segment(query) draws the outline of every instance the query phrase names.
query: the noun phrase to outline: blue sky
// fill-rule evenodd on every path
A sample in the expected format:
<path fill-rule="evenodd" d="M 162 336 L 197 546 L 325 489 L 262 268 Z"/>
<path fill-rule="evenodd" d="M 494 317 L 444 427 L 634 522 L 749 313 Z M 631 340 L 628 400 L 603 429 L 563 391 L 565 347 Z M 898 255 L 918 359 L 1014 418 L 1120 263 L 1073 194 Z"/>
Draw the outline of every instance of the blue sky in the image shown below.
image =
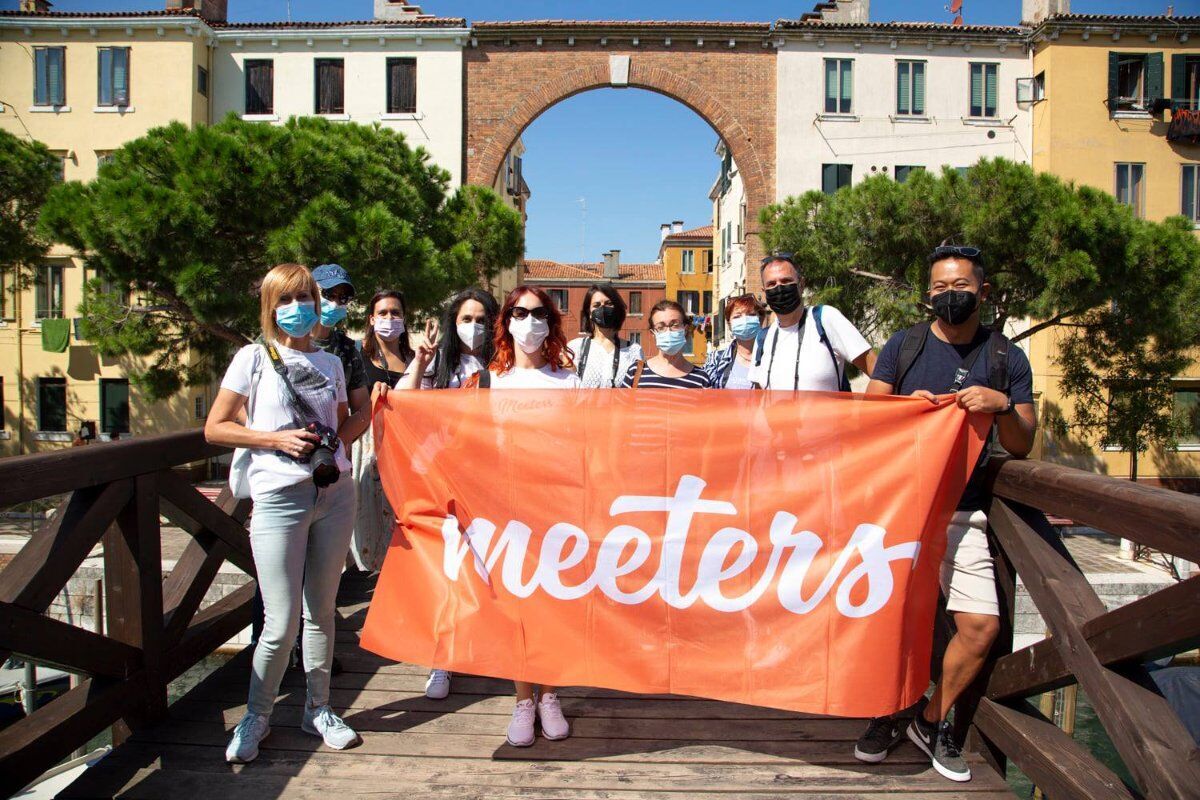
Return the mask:
<path fill-rule="evenodd" d="M 688 228 L 710 223 L 712 208 L 707 196 L 718 166 L 713 151 L 717 138 L 711 128 L 690 110 L 668 98 L 638 90 L 600 90 L 578 95 L 551 108 L 526 131 L 525 177 L 533 192 L 527 236 L 527 256 L 565 261 L 580 260 L 582 235 L 584 260 L 598 261 L 603 250 L 621 248 L 623 261 L 653 261 L 657 256 L 660 223 L 682 218 Z M 681 19 L 769 21 L 797 16 L 813 7 L 813 0 L 575 0 L 427 0 L 421 3 L 426 13 L 477 20 L 562 18 L 579 19 Z M 871 15 L 874 20 L 949 21 L 948 0 L 872 0 Z M 292 18 L 299 20 L 367 19 L 372 15 L 372 0 L 291 0 Z M 964 17 L 971 24 L 1015 24 L 1020 18 L 1020 0 L 965 0 Z M 1163 14 L 1169 0 L 1074 0 L 1072 10 L 1078 13 Z M 233 20 L 285 20 L 287 0 L 229 0 Z M 55 11 L 138 10 L 163 8 L 166 0 L 57 0 Z M 1176 14 L 1200 14 L 1200 0 L 1174 0 Z M 17 7 L 17 0 L 0 0 L 0 9 Z M 586 227 L 583 218 L 581 198 L 586 199 Z"/>

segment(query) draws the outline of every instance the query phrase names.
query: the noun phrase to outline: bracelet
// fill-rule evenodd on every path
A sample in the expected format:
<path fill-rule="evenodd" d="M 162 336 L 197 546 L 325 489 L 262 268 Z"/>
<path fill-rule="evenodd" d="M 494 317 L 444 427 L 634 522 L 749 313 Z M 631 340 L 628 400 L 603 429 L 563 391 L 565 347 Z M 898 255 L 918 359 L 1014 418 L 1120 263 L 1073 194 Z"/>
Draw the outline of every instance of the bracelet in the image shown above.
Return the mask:
<path fill-rule="evenodd" d="M 999 415 L 1008 415 L 1013 413 L 1015 409 L 1015 405 L 1010 395 L 1007 399 L 1007 406 L 1003 411 L 999 412 Z"/>

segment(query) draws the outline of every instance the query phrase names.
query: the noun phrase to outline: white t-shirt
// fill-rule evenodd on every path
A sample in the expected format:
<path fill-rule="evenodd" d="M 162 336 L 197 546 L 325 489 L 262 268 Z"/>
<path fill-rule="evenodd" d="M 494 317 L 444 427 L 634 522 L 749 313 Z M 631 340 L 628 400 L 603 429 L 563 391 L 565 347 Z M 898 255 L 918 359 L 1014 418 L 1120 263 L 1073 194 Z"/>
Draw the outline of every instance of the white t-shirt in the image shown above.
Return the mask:
<path fill-rule="evenodd" d="M 847 364 L 869 350 L 870 346 L 858 330 L 842 313 L 832 306 L 822 306 L 822 323 L 838 362 L 836 368 L 827 348 L 821 340 L 811 307 L 805 315 L 803 335 L 798 332 L 799 325 L 780 328 L 777 321 L 768 328 L 763 343 L 764 353 L 759 361 L 757 345 L 753 354 L 749 377 L 752 382 L 765 389 L 792 390 L 839 391 L 839 374 L 843 374 Z M 757 359 L 760 364 L 752 366 Z"/>
<path fill-rule="evenodd" d="M 594 340 L 588 350 L 588 358 L 582 377 L 582 388 L 612 388 L 614 379 L 613 370 L 613 354 Z M 628 370 L 635 363 L 645 358 L 641 345 L 622 339 L 622 346 L 619 351 L 617 371 L 615 377 L 618 386 Z M 580 363 L 584 342 L 591 337 L 580 336 L 570 341 L 568 347 L 577 366 Z"/>
<path fill-rule="evenodd" d="M 484 367 L 482 361 L 473 355 L 465 354 L 460 355 L 458 366 L 449 377 L 447 388 L 460 388 L 464 382 Z M 436 358 L 430 365 L 422 377 L 421 384 L 421 389 L 433 389 L 436 373 L 435 368 L 437 364 Z M 406 371 L 405 375 L 410 374 Z"/>
<path fill-rule="evenodd" d="M 282 384 L 264 347 L 259 343 L 244 347 L 235 355 L 220 386 L 250 399 L 256 367 L 259 375 L 253 397 L 247 404 L 248 428 L 257 431 L 278 431 L 302 427 L 303 420 L 283 399 Z M 345 372 L 341 359 L 322 350 L 303 352 L 277 345 L 277 349 L 287 368 L 294 390 L 306 400 L 321 423 L 335 430 L 338 426 L 338 404 L 347 402 Z M 311 479 L 311 467 L 268 449 L 251 449 L 247 473 L 252 497 L 257 497 Z M 335 456 L 338 467 L 344 473 L 352 469 L 344 446 L 339 446 Z"/>
<path fill-rule="evenodd" d="M 582 387 L 582 383 L 574 371 L 561 366 L 553 371 L 548 363 L 539 369 L 515 367 L 502 375 L 491 370 L 491 388 L 516 389 L 574 389 Z"/>

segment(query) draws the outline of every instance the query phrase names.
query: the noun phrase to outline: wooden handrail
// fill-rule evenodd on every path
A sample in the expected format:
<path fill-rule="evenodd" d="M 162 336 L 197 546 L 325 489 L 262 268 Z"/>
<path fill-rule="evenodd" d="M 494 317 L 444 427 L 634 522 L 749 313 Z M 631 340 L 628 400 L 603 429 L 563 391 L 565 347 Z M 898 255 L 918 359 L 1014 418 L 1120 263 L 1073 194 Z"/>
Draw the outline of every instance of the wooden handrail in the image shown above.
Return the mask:
<path fill-rule="evenodd" d="M 12 504 L 70 492 L 70 496 L 0 572 L 0 659 L 10 653 L 83 675 L 79 685 L 0 732 L 0 797 L 8 797 L 107 727 L 113 727 L 115 743 L 137 727 L 153 723 L 166 714 L 167 684 L 250 624 L 254 584 L 248 584 L 201 610 L 202 601 L 223 562 L 230 561 L 254 576 L 253 561 L 245 525 L 250 501 L 233 499 L 226 490 L 214 504 L 171 469 L 228 451 L 207 444 L 199 430 L 0 460 L 0 504 Z M 104 636 L 46 617 L 45 612 L 98 542 L 103 542 L 106 625 Z M 193 538 L 165 582 L 162 577 L 160 516 L 165 514 Z"/>
<path fill-rule="evenodd" d="M 201 430 L 194 430 L 66 449 L 50 453 L 0 458 L 0 506 L 17 504 L 74 491 L 196 462 L 228 452 L 226 448 L 208 444 Z"/>

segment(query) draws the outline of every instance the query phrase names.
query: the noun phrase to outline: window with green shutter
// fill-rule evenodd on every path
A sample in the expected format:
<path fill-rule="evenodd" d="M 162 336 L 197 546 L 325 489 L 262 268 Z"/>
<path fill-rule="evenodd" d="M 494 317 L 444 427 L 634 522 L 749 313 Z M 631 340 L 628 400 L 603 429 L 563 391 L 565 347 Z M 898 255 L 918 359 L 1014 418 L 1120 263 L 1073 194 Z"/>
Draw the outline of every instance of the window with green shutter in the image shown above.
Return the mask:
<path fill-rule="evenodd" d="M 894 178 L 897 182 L 902 183 L 906 182 L 913 172 L 920 171 L 924 171 L 926 167 L 919 165 L 897 165 L 894 170 Z"/>
<path fill-rule="evenodd" d="M 100 383 L 101 407 L 101 431 L 110 434 L 115 433 L 124 434 L 130 432 L 129 381 L 125 379 L 102 379 Z"/>
<path fill-rule="evenodd" d="M 65 106 L 65 47 L 34 47 L 34 106 Z"/>
<path fill-rule="evenodd" d="M 971 63 L 969 84 L 970 100 L 969 116 L 975 118 L 992 118 L 998 115 L 998 64 Z"/>
<path fill-rule="evenodd" d="M 38 430 L 45 432 L 66 432 L 67 421 L 66 379 L 61 377 L 43 377 L 37 379 L 38 387 Z"/>
<path fill-rule="evenodd" d="M 1109 52 L 1109 112 L 1125 111 L 1144 112 L 1149 108 L 1150 99 L 1163 96 L 1163 58 L 1161 53 L 1125 53 Z"/>
<path fill-rule="evenodd" d="M 832 194 L 840 189 L 851 185 L 852 179 L 852 165 L 844 164 L 822 164 L 822 191 L 827 194 Z"/>
<path fill-rule="evenodd" d="M 926 64 L 922 61 L 897 61 L 897 96 L 896 115 L 901 116 L 925 116 L 925 80 Z"/>
<path fill-rule="evenodd" d="M 825 113 L 852 114 L 853 61 L 849 59 L 825 59 Z"/>
<path fill-rule="evenodd" d="M 130 48 L 103 47 L 98 50 L 98 106 L 125 107 L 130 105 Z"/>
<path fill-rule="evenodd" d="M 1171 57 L 1171 89 L 1170 98 L 1175 109 L 1200 110 L 1200 55 L 1193 55 L 1176 54 Z"/>

